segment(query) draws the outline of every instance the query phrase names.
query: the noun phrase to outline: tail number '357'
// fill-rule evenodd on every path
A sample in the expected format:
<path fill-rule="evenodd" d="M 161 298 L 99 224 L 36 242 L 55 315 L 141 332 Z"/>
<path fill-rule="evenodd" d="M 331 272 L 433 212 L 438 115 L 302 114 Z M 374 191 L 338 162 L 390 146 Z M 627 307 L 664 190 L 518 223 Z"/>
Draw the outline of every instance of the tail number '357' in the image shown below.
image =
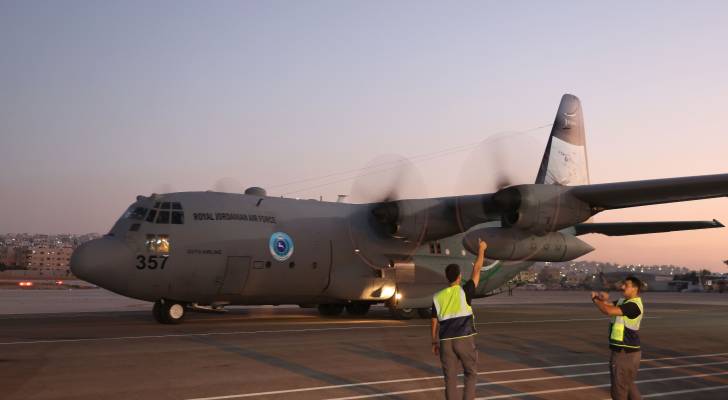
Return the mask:
<path fill-rule="evenodd" d="M 159 268 L 160 269 L 164 269 L 168 256 L 161 256 L 151 255 L 149 256 L 140 255 L 136 256 L 137 262 L 136 268 L 140 270 L 147 269 L 151 269 L 151 270 Z"/>

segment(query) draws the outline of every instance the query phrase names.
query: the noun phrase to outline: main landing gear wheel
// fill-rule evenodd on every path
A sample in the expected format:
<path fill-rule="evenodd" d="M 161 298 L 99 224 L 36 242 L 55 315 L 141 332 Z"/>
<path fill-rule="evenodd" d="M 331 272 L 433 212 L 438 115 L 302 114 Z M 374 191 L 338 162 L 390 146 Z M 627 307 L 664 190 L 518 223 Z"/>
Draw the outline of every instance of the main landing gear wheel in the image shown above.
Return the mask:
<path fill-rule="evenodd" d="M 358 316 L 362 316 L 367 314 L 372 304 L 365 302 L 353 302 L 346 305 L 346 310 L 349 315 Z"/>
<path fill-rule="evenodd" d="M 154 303 L 153 310 L 153 314 L 156 321 L 163 324 L 177 324 L 181 322 L 185 315 L 185 308 L 183 304 L 167 300 L 159 300 Z"/>
<path fill-rule="evenodd" d="M 335 316 L 339 315 L 343 312 L 344 308 L 344 304 L 319 304 L 318 309 L 319 313 L 324 316 Z"/>
<path fill-rule="evenodd" d="M 394 318 L 402 320 L 407 320 L 415 318 L 418 316 L 418 310 L 414 308 L 405 308 L 397 309 L 399 308 L 390 307 L 389 309 L 390 313 Z"/>

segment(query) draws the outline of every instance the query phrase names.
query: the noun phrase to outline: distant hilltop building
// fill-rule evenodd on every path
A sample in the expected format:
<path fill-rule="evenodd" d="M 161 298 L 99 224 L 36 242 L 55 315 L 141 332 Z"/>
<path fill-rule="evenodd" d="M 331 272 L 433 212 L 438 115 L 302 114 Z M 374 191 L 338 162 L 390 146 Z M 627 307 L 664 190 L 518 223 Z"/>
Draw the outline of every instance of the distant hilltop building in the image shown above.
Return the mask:
<path fill-rule="evenodd" d="M 558 269 L 565 275 L 570 273 L 575 274 L 593 275 L 599 273 L 618 272 L 651 273 L 656 275 L 671 276 L 683 274 L 690 272 L 689 268 L 673 265 L 655 265 L 633 264 L 621 264 L 597 261 L 572 261 L 570 262 L 536 263 L 532 269 L 538 271 L 542 268 L 548 267 Z"/>
<path fill-rule="evenodd" d="M 19 269 L 36 271 L 41 273 L 45 271 L 55 274 L 61 273 L 70 274 L 70 259 L 74 249 L 85 242 L 101 236 L 97 234 L 72 235 L 68 234 L 57 235 L 35 234 L 8 234 L 0 236 L 0 269 Z"/>
<path fill-rule="evenodd" d="M 73 247 L 30 247 L 24 249 L 21 258 L 22 264 L 16 262 L 18 266 L 23 266 L 27 269 L 38 270 L 48 269 L 63 270 L 68 270 L 70 265 L 70 259 L 74 249 Z"/>

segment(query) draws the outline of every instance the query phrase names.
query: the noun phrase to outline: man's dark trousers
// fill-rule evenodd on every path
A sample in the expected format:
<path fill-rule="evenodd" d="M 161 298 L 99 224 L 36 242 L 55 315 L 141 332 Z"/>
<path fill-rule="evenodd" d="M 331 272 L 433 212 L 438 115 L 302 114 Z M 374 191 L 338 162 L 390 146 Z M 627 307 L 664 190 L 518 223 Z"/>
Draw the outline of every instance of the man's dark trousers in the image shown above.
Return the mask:
<path fill-rule="evenodd" d="M 641 351 L 637 351 L 629 352 L 612 350 L 610 360 L 611 396 L 613 400 L 640 400 L 641 396 L 635 382 L 641 359 Z"/>
<path fill-rule="evenodd" d="M 464 389 L 462 399 L 467 400 L 471 400 L 475 398 L 475 387 L 477 379 L 477 360 L 478 356 L 475 341 L 475 335 L 467 337 L 440 341 L 440 358 L 444 375 L 446 390 L 446 400 L 457 400 L 457 392 L 459 367 L 462 366 L 464 373 Z"/>

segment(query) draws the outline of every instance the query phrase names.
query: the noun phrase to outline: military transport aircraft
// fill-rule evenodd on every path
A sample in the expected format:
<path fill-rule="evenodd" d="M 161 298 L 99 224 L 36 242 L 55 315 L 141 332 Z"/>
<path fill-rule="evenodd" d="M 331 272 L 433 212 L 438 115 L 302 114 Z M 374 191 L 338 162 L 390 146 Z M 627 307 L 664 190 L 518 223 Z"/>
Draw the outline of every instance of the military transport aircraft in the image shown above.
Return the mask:
<path fill-rule="evenodd" d="M 179 323 L 189 310 L 204 309 L 220 310 L 227 305 L 265 305 L 296 304 L 306 307 L 317 307 L 322 315 L 366 314 L 372 304 L 385 303 L 397 318 L 427 317 L 432 295 L 445 284 L 444 269 L 448 263 L 471 264 L 478 237 L 488 242 L 487 258 L 493 262 L 485 267 L 476 295 L 486 297 L 536 261 L 569 261 L 588 253 L 594 249 L 576 236 L 584 234 L 626 235 L 722 227 L 718 221 L 590 223 L 590 217 L 605 210 L 728 196 L 728 174 L 589 185 L 584 125 L 580 100 L 569 93 L 562 97 L 535 183 L 509 186 L 492 193 L 424 199 L 390 200 L 364 204 L 268 197 L 264 189 L 253 187 L 240 194 L 207 191 L 158 194 L 138 197 L 106 236 L 83 244 L 72 254 L 71 267 L 75 276 L 125 296 L 154 302 L 153 315 L 160 323 Z"/>

